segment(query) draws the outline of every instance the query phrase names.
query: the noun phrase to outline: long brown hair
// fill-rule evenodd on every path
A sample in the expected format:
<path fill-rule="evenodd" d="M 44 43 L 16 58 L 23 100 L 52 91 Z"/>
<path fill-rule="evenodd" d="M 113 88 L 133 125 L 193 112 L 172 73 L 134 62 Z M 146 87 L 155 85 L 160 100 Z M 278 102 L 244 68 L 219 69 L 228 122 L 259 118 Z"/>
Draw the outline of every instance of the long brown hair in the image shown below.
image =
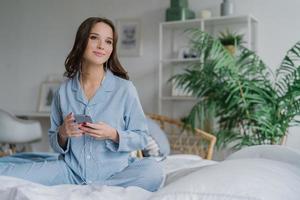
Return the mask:
<path fill-rule="evenodd" d="M 84 52 L 87 46 L 89 35 L 92 28 L 96 23 L 102 22 L 110 26 L 113 32 L 113 50 L 109 58 L 104 65 L 106 67 L 105 70 L 107 69 L 111 70 L 113 74 L 124 79 L 129 80 L 128 74 L 122 66 L 119 61 L 117 54 L 117 50 L 116 46 L 117 46 L 118 35 L 115 28 L 113 24 L 109 19 L 97 17 L 91 17 L 83 21 L 79 27 L 77 31 L 75 41 L 72 49 L 67 57 L 65 61 L 65 67 L 66 71 L 63 75 L 69 78 L 73 78 L 80 69 L 83 62 L 82 62 Z"/>

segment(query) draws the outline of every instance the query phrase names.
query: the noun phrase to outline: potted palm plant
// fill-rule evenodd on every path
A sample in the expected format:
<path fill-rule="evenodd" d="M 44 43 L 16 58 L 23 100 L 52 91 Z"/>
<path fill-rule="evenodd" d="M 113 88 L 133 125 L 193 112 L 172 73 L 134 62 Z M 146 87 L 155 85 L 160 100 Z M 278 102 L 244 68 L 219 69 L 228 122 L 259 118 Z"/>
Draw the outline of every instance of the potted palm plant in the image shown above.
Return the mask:
<path fill-rule="evenodd" d="M 299 122 L 294 117 L 300 113 L 300 67 L 299 63 L 300 53 L 300 42 L 297 43 L 288 51 L 274 77 L 269 69 L 259 57 L 253 52 L 241 45 L 238 46 L 239 52 L 233 57 L 223 46 L 219 40 L 214 38 L 198 29 L 191 29 L 187 31 L 194 50 L 197 51 L 200 56 L 199 62 L 193 63 L 186 68 L 183 73 L 174 75 L 171 79 L 176 85 L 193 94 L 197 99 L 197 101 L 184 121 L 187 126 L 197 127 L 203 116 L 203 108 L 214 107 L 213 115 L 217 122 L 214 132 L 218 139 L 217 144 L 218 147 L 223 147 L 232 142 L 234 143 L 233 148 L 237 149 L 244 146 L 264 144 L 278 144 L 285 135 L 290 125 L 299 125 Z"/>
<path fill-rule="evenodd" d="M 218 38 L 223 46 L 233 55 L 234 55 L 235 51 L 237 46 L 240 46 L 243 42 L 243 34 L 238 34 L 237 32 L 233 32 L 228 29 L 227 29 L 224 31 L 220 32 Z"/>

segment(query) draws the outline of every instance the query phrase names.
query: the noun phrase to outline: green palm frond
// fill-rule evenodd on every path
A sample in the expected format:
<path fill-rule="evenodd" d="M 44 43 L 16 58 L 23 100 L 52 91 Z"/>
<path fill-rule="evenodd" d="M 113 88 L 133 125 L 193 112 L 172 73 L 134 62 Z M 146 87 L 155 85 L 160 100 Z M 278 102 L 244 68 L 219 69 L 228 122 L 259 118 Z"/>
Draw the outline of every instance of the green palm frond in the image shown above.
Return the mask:
<path fill-rule="evenodd" d="M 294 82 L 298 82 L 296 81 L 300 79 L 300 41 L 299 41 L 288 51 L 276 73 L 276 91 L 281 95 L 279 96 L 284 96 L 285 92 L 287 92 L 287 91 L 290 86 L 294 85 Z"/>
<path fill-rule="evenodd" d="M 240 45 L 236 56 L 232 56 L 217 39 L 198 29 L 190 29 L 185 32 L 188 34 L 193 50 L 200 56 L 199 61 L 188 66 L 182 73 L 174 75 L 170 80 L 178 87 L 184 88 L 187 92 L 191 92 L 198 100 L 184 121 L 188 126 L 204 128 L 205 124 L 205 118 L 213 118 L 217 120 L 218 128 L 214 132 L 218 139 L 216 147 L 223 147 L 230 143 L 235 142 L 234 148 L 240 148 L 246 145 L 265 144 L 274 144 L 279 142 L 286 133 L 288 128 L 291 124 L 295 125 L 300 123 L 300 119 L 294 119 L 300 112 L 300 42 L 291 48 L 281 63 L 281 67 L 277 70 L 275 79 L 271 71 L 259 57 L 252 51 Z M 213 114 L 207 114 L 212 108 Z"/>

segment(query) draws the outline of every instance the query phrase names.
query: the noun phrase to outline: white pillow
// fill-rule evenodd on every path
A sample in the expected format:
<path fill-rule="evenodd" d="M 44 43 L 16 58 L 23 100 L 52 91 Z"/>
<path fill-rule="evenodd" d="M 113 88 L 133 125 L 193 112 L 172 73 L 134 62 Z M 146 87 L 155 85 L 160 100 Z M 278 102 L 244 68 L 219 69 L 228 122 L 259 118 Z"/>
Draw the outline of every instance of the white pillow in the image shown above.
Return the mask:
<path fill-rule="evenodd" d="M 265 200 L 299 199 L 300 193 L 300 171 L 298 167 L 287 163 L 264 159 L 239 159 L 237 160 L 230 160 L 221 162 L 217 164 L 203 167 L 198 170 L 187 175 L 171 183 L 152 195 L 151 200 L 191 200 L 195 199 L 216 200 L 227 200 L 231 199 L 238 200 Z"/>
<path fill-rule="evenodd" d="M 254 146 L 246 147 L 230 155 L 226 160 L 240 159 L 247 158 L 261 158 L 280 161 L 285 162 L 296 165 L 296 166 L 300 167 L 300 154 L 299 150 L 284 146 L 278 145 L 258 145 Z"/>

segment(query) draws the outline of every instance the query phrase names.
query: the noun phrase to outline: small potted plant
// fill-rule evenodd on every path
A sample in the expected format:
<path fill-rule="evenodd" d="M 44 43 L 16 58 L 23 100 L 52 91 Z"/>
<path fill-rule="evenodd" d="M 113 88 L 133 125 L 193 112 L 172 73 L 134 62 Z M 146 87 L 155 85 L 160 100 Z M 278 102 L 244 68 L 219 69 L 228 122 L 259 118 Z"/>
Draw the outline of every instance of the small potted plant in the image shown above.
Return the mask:
<path fill-rule="evenodd" d="M 228 29 L 225 30 L 227 31 L 221 32 L 220 31 L 219 36 L 218 38 L 224 47 L 233 55 L 234 55 L 237 46 L 238 46 L 243 43 L 243 34 L 239 34 L 236 32 L 232 32 Z"/>

